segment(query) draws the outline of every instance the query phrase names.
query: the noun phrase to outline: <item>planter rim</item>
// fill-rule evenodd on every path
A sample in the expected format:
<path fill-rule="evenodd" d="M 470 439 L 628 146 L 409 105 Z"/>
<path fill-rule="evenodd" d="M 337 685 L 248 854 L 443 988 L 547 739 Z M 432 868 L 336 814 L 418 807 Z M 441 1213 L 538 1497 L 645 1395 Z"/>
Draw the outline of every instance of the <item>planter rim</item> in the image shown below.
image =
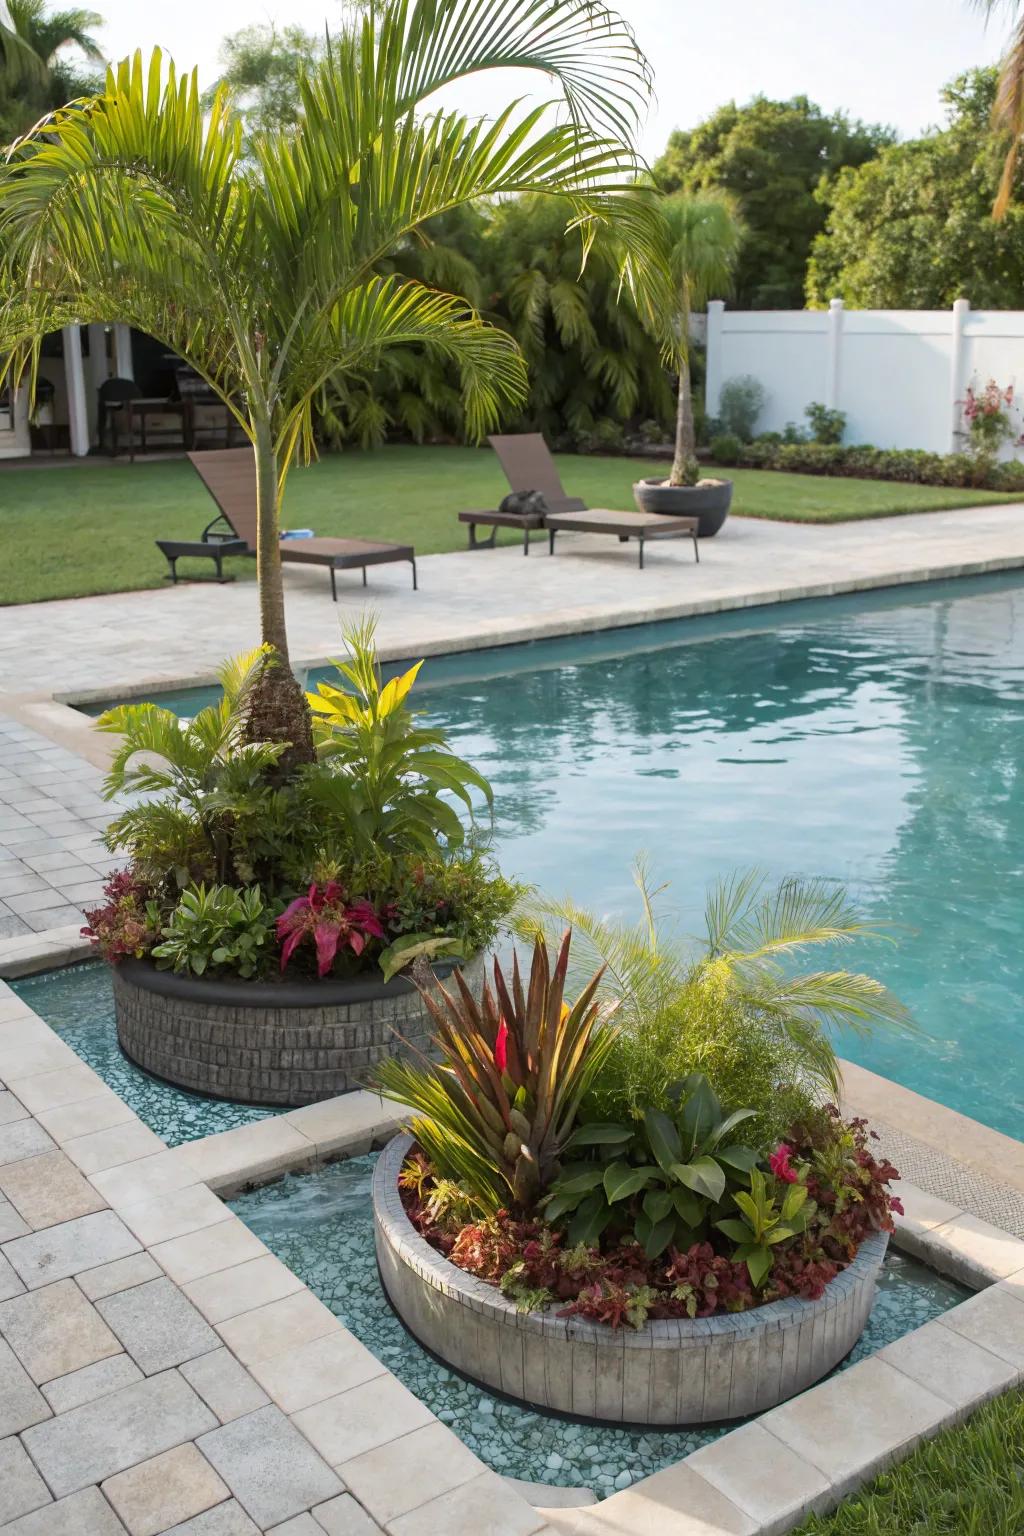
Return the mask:
<path fill-rule="evenodd" d="M 269 982 L 244 980 L 240 978 L 206 978 L 160 970 L 149 960 L 129 957 L 121 961 L 116 967 L 129 981 L 143 990 L 162 996 L 219 1005 L 288 1008 L 332 1007 L 349 1003 L 391 998 L 415 991 L 414 983 L 401 973 L 386 983 L 380 975 L 346 979 Z M 449 976 L 456 967 L 470 965 L 472 957 L 466 960 L 440 959 L 431 965 L 432 972 L 439 977 Z"/>
<path fill-rule="evenodd" d="M 375 1220 L 406 1263 L 431 1285 L 475 1311 L 488 1312 L 511 1325 L 550 1340 L 559 1338 L 620 1343 L 627 1348 L 663 1348 L 724 1335 L 742 1336 L 792 1326 L 812 1315 L 833 1309 L 870 1274 L 879 1270 L 887 1249 L 889 1233 L 874 1231 L 863 1241 L 854 1259 L 829 1283 L 823 1296 L 816 1300 L 789 1298 L 767 1303 L 744 1312 L 719 1314 L 704 1318 L 660 1319 L 648 1322 L 641 1330 L 625 1329 L 614 1331 L 605 1325 L 574 1317 L 562 1318 L 557 1315 L 558 1302 L 538 1311 L 523 1313 L 495 1287 L 461 1269 L 432 1247 L 411 1223 L 400 1200 L 398 1174 L 415 1137 L 401 1132 L 389 1142 L 379 1156 L 371 1185 Z"/>
<path fill-rule="evenodd" d="M 633 484 L 671 489 L 675 491 L 697 491 L 704 487 L 721 487 L 734 484 L 731 479 L 715 477 L 702 477 L 695 485 L 689 486 L 668 487 L 668 476 L 660 477 L 643 477 Z"/>

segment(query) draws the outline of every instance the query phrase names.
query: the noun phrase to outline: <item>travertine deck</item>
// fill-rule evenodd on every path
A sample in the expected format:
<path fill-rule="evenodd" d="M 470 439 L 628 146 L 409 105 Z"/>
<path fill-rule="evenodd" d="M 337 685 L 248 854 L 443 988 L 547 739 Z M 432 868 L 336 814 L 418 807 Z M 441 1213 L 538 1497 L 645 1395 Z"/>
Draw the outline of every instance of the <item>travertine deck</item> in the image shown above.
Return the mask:
<path fill-rule="evenodd" d="M 1020 505 L 1002 505 L 817 527 L 733 518 L 716 538 L 702 541 L 699 567 L 683 547 L 664 542 L 653 549 L 642 573 L 628 547 L 593 535 L 564 536 L 564 549 L 551 558 L 539 546 L 526 560 L 516 548 L 434 555 L 420 561 L 420 591 L 413 594 L 404 575 L 387 567 L 375 572 L 366 592 L 355 582 L 332 604 L 324 572 L 289 566 L 285 572 L 291 652 L 296 664 L 324 660 L 340 650 L 339 621 L 354 619 L 368 607 L 379 615 L 379 640 L 389 656 L 424 655 L 800 597 L 1024 565 L 1024 518 Z M 0 609 L 0 694 L 58 696 L 87 692 L 100 697 L 158 679 L 170 683 L 210 673 L 225 655 L 250 647 L 258 635 L 256 585 L 242 581 L 228 586 L 204 584 Z"/>
<path fill-rule="evenodd" d="M 600 1504 L 584 1509 L 536 1508 L 483 1464 L 388 1372 L 220 1200 L 215 1192 L 366 1148 L 393 1129 L 393 1114 L 370 1094 L 355 1094 L 169 1150 L 22 1001 L 0 988 L 0 1143 L 0 1527 L 11 1536 L 353 1536 L 781 1536 L 810 1509 L 823 1509 L 930 1434 L 1024 1377 L 1024 1243 L 910 1185 L 898 1241 L 982 1292 L 860 1364 Z"/>

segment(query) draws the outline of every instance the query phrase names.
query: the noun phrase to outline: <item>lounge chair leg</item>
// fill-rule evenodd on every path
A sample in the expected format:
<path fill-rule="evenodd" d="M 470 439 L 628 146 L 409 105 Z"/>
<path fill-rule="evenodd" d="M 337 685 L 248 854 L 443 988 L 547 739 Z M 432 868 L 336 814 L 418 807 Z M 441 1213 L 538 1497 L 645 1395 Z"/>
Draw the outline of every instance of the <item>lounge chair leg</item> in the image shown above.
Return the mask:
<path fill-rule="evenodd" d="M 170 569 L 170 578 L 173 584 L 177 584 L 178 580 L 176 567 L 177 561 L 177 557 L 173 557 L 167 556 Z"/>
<path fill-rule="evenodd" d="M 642 536 L 638 539 L 639 549 L 639 569 L 644 570 L 644 540 Z"/>
<path fill-rule="evenodd" d="M 549 530 L 549 555 L 553 555 L 555 546 L 555 530 Z"/>
<path fill-rule="evenodd" d="M 418 583 L 417 570 L 415 558 L 412 558 L 410 562 L 412 566 L 413 580 L 413 590 L 418 592 Z"/>
<path fill-rule="evenodd" d="M 695 556 L 695 562 L 699 564 L 700 563 L 699 544 L 699 539 L 696 533 L 693 536 L 693 540 Z"/>
<path fill-rule="evenodd" d="M 367 570 L 364 565 L 362 568 L 362 583 L 365 588 L 367 584 Z"/>
<path fill-rule="evenodd" d="M 524 556 L 528 557 L 529 553 L 530 536 L 529 529 L 525 529 L 523 536 L 523 552 Z"/>
<path fill-rule="evenodd" d="M 332 564 L 329 568 L 330 572 L 332 595 L 332 599 L 336 604 L 337 600 L 336 579 L 336 572 L 335 568 Z"/>

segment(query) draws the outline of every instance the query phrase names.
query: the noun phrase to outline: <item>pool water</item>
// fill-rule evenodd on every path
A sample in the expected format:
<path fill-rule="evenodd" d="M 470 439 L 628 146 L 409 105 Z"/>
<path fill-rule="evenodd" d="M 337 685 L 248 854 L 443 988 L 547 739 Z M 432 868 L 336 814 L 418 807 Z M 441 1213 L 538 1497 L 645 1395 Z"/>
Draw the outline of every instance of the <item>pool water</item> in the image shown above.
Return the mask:
<path fill-rule="evenodd" d="M 524 1480 L 592 1488 L 601 1498 L 668 1465 L 720 1436 L 730 1425 L 673 1432 L 635 1431 L 572 1422 L 498 1399 L 438 1364 L 406 1331 L 384 1298 L 376 1266 L 370 1186 L 376 1153 L 310 1173 L 294 1175 L 233 1200 L 232 1207 L 269 1248 L 317 1294 L 373 1354 L 495 1471 Z M 876 1302 L 865 1333 L 840 1370 L 927 1322 L 967 1298 L 967 1291 L 895 1252 L 884 1265 Z"/>
<path fill-rule="evenodd" d="M 912 1008 L 920 1033 L 840 1039 L 843 1055 L 1018 1138 L 1024 1135 L 1024 774 L 1024 579 L 1014 575 L 936 583 L 435 659 L 425 666 L 422 706 L 458 750 L 491 778 L 496 794 L 495 846 L 505 870 L 554 895 L 569 894 L 615 917 L 637 912 L 629 865 L 645 849 L 683 929 L 699 931 L 702 893 L 715 878 L 756 864 L 774 880 L 792 874 L 844 881 L 873 917 L 893 924 L 899 940 L 844 949 L 840 961 L 872 970 Z M 213 695 L 193 689 L 161 700 L 188 714 Z"/>
<path fill-rule="evenodd" d="M 155 1078 L 130 1062 L 121 1052 L 117 1038 L 110 970 L 104 963 L 90 963 L 11 982 L 12 987 L 132 1109 L 170 1147 L 283 1112 L 277 1109 L 256 1107 L 216 1100 L 182 1090 Z"/>

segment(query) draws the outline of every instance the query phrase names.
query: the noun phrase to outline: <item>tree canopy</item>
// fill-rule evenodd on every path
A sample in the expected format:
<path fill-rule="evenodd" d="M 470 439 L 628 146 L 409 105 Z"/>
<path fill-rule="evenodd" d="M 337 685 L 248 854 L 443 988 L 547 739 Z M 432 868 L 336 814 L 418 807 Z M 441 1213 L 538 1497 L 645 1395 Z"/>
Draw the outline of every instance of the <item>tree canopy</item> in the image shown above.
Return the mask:
<path fill-rule="evenodd" d="M 804 95 L 780 102 L 759 96 L 744 107 L 728 102 L 693 130 L 675 130 L 653 170 L 662 189 L 694 191 L 717 186 L 735 197 L 747 232 L 737 265 L 734 282 L 735 304 L 740 308 L 802 307 L 806 267 L 812 242 L 824 225 L 825 209 L 816 194 L 823 180 L 826 184 L 844 167 L 862 165 L 895 139 L 891 129 L 854 120 L 842 113 L 825 113 Z"/>
<path fill-rule="evenodd" d="M 827 224 L 813 246 L 807 277 L 807 302 L 818 307 L 839 295 L 851 306 L 877 308 L 943 308 L 966 296 L 975 307 L 1017 308 L 1024 292 L 1024 210 L 1020 200 L 1024 177 L 1019 169 L 1014 178 L 1016 197 L 1001 223 L 991 218 L 1005 159 L 1006 138 L 990 127 L 997 86 L 997 69 L 987 68 L 966 72 L 944 89 L 947 126 L 916 140 L 887 147 L 874 159 L 856 169 L 847 167 L 818 193 Z"/>
<path fill-rule="evenodd" d="M 76 98 L 92 93 L 100 87 L 101 77 L 95 67 L 103 57 L 92 32 L 103 25 L 103 17 L 89 9 L 48 10 L 47 0 L 7 0 L 5 21 L 0 13 L 0 145 L 28 132 L 43 115 Z"/>

